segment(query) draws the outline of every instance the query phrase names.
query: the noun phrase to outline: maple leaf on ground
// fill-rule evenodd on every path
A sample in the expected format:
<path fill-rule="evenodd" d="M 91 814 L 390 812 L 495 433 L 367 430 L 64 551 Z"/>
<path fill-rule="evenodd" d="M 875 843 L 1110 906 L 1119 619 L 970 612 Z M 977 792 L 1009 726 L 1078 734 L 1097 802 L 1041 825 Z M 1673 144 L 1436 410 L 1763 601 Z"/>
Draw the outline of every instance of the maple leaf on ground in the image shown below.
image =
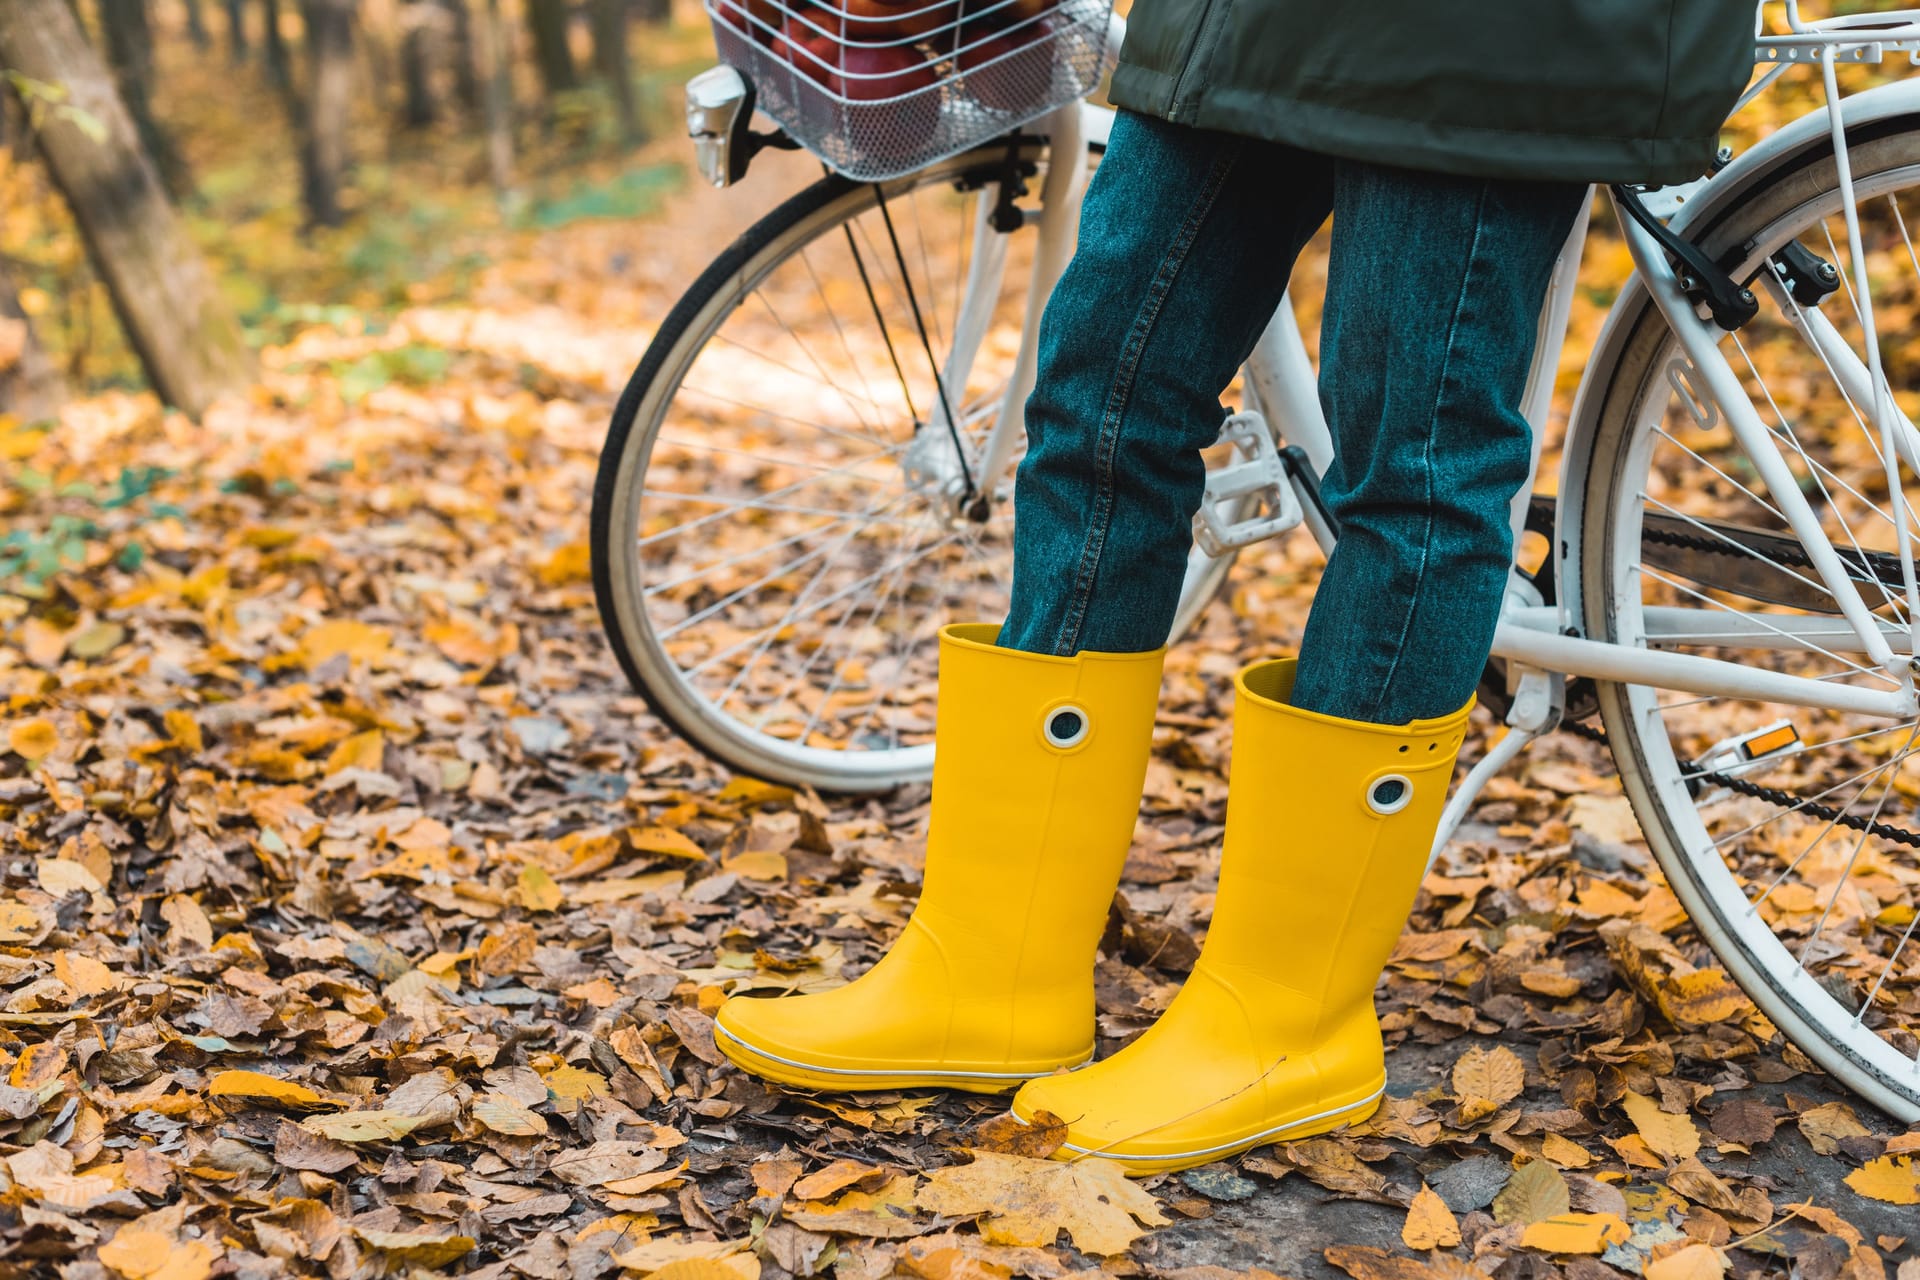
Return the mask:
<path fill-rule="evenodd" d="M 1916 1167 L 1911 1157 L 1880 1156 L 1849 1174 L 1845 1180 L 1848 1186 L 1863 1196 L 1889 1203 L 1903 1205 L 1920 1204 L 1920 1167 Z"/>
<path fill-rule="evenodd" d="M 1080 1251 L 1103 1256 L 1121 1254 L 1149 1227 L 1167 1223 L 1154 1197 L 1128 1178 L 1119 1163 L 1094 1157 L 1072 1162 L 1033 1159 L 991 1152 L 977 1152 L 972 1162 L 932 1171 L 915 1198 L 921 1208 L 951 1216 L 979 1216 L 981 1234 L 992 1243 L 1050 1247 L 1063 1230 Z"/>

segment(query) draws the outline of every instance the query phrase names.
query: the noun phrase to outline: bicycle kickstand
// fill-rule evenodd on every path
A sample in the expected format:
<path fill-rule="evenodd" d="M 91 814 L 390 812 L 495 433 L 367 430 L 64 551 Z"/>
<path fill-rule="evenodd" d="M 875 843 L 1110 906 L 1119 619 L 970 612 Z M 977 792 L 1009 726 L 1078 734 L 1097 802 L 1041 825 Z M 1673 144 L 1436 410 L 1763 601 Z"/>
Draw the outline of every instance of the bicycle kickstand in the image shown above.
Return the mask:
<path fill-rule="evenodd" d="M 1465 819 L 1474 803 L 1489 781 L 1508 766 L 1536 738 L 1558 726 L 1564 709 L 1565 675 L 1529 667 L 1509 665 L 1508 674 L 1515 693 L 1506 720 L 1508 730 L 1469 771 L 1448 802 L 1441 819 L 1429 857 L 1429 870 Z"/>

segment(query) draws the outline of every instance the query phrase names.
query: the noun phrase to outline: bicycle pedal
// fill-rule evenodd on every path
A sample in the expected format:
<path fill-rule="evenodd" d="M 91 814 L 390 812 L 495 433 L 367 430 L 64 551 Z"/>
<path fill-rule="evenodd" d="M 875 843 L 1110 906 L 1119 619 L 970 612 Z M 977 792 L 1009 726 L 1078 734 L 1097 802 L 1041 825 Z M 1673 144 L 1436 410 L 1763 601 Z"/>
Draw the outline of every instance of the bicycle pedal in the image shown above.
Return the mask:
<path fill-rule="evenodd" d="M 1798 753 L 1806 748 L 1792 721 L 1782 719 L 1757 730 L 1722 739 L 1697 757 L 1696 764 L 1701 771 L 1735 776 L 1756 764 Z"/>
<path fill-rule="evenodd" d="M 1227 463 L 1207 471 L 1203 499 L 1192 521 L 1195 541 L 1207 556 L 1216 557 L 1290 530 L 1303 522 L 1304 512 L 1265 420 L 1258 412 L 1244 411 L 1227 417 L 1216 444 L 1232 446 Z"/>

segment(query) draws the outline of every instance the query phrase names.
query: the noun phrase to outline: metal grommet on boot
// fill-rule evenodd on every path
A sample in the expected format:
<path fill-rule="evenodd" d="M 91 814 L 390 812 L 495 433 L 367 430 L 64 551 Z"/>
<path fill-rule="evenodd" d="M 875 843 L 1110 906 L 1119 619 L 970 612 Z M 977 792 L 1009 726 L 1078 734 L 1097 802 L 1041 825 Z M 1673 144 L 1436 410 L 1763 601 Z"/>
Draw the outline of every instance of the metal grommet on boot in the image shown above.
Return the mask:
<path fill-rule="evenodd" d="M 1059 751 L 1069 751 L 1081 745 L 1087 738 L 1091 728 L 1090 718 L 1084 708 L 1074 703 L 1062 703 L 1049 708 L 1043 714 L 1041 730 L 1043 738 L 1049 747 Z"/>
<path fill-rule="evenodd" d="M 1367 785 L 1365 798 L 1368 809 L 1378 816 L 1390 816 L 1406 808 L 1411 802 L 1413 795 L 1413 782 L 1404 774 L 1393 773 L 1380 776 Z"/>

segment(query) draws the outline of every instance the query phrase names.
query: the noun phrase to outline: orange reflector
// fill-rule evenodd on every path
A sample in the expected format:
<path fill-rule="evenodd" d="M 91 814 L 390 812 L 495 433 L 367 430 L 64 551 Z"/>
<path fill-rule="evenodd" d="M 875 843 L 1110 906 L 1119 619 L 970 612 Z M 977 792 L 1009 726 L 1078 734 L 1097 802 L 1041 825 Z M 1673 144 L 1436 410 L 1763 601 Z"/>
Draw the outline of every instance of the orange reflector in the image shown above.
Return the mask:
<path fill-rule="evenodd" d="M 1791 746 L 1799 741 L 1796 729 L 1789 723 L 1765 731 L 1747 740 L 1740 745 L 1740 751 L 1745 758 L 1751 760 L 1770 754 Z"/>

